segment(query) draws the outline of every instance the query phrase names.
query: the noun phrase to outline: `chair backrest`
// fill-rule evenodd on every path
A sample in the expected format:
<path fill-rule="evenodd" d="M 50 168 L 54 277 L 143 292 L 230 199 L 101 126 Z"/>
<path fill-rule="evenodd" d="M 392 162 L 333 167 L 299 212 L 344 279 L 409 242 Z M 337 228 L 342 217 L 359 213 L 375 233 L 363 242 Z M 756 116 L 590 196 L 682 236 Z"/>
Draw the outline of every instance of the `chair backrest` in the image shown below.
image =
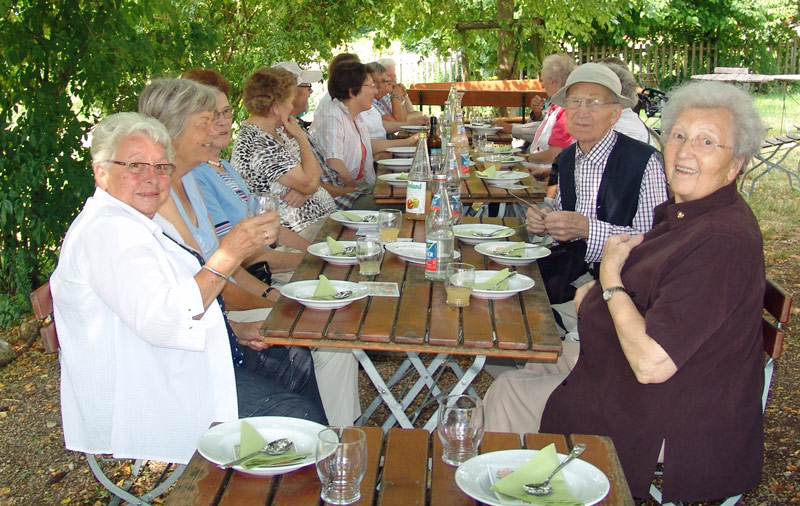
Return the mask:
<path fill-rule="evenodd" d="M 785 334 L 785 326 L 789 320 L 792 301 L 792 296 L 787 293 L 784 289 L 768 277 L 766 281 L 764 299 L 764 308 L 767 314 L 763 315 L 763 332 L 764 350 L 767 355 L 774 359 L 780 358 Z"/>
<path fill-rule="evenodd" d="M 58 351 L 59 344 L 53 317 L 53 300 L 50 290 L 49 281 L 32 292 L 30 298 L 35 316 L 41 321 L 40 333 L 46 353 L 54 353 Z"/>

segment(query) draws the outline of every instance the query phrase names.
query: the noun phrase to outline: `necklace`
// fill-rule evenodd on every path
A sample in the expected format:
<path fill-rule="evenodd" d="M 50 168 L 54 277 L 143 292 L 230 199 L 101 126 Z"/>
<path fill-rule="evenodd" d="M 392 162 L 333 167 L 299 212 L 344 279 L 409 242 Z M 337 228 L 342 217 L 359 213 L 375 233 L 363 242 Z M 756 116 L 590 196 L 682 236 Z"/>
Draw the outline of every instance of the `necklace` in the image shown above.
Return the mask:
<path fill-rule="evenodd" d="M 222 168 L 223 166 L 222 162 L 218 160 L 219 161 L 216 161 L 208 160 L 207 163 L 217 168 Z"/>

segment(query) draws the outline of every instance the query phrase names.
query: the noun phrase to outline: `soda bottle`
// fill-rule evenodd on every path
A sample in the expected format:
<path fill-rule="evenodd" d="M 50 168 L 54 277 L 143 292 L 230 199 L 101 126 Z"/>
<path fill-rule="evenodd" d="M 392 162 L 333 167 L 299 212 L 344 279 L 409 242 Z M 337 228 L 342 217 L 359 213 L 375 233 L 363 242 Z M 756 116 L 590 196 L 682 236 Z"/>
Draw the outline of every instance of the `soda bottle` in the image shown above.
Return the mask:
<path fill-rule="evenodd" d="M 430 134 L 427 140 L 427 144 L 429 152 L 429 155 L 433 155 L 437 153 L 441 154 L 442 150 L 442 140 L 439 134 L 437 120 L 435 117 L 430 117 Z"/>
<path fill-rule="evenodd" d="M 406 195 L 406 205 L 405 214 L 406 218 L 417 220 L 424 220 L 428 209 L 428 205 L 430 201 L 430 191 L 428 184 L 432 178 L 431 170 L 427 146 L 427 134 L 424 132 L 420 132 L 418 141 L 409 174 Z"/>
<path fill-rule="evenodd" d="M 452 125 L 451 105 L 449 100 L 447 100 L 444 105 L 444 109 L 442 113 L 440 123 L 441 127 L 440 131 L 440 135 L 442 139 L 442 145 L 446 145 L 450 138 Z"/>
<path fill-rule="evenodd" d="M 447 265 L 452 261 L 454 245 L 453 218 L 447 188 L 446 176 L 441 173 L 435 176 L 433 194 L 431 200 L 431 207 L 425 221 L 426 241 L 426 253 L 425 274 L 427 280 L 444 280 Z"/>
<path fill-rule="evenodd" d="M 456 158 L 459 163 L 461 178 L 468 178 L 470 172 L 469 165 L 469 142 L 466 133 L 461 108 L 457 100 L 454 109 L 454 117 L 451 137 L 448 141 L 453 143 L 455 147 Z"/>
<path fill-rule="evenodd" d="M 456 157 L 454 144 L 450 141 L 446 147 L 444 159 L 442 164 L 444 175 L 445 173 L 447 184 L 447 188 L 450 199 L 453 218 L 453 223 L 456 224 L 460 221 L 462 208 L 461 203 L 461 190 L 460 167 Z"/>

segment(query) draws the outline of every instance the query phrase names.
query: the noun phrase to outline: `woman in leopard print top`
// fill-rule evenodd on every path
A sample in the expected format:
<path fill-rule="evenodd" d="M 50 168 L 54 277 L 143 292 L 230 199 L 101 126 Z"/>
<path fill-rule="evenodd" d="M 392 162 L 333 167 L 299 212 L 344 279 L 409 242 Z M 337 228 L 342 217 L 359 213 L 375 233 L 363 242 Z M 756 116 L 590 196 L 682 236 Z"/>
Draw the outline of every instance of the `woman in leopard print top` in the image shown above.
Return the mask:
<path fill-rule="evenodd" d="M 268 191 L 280 194 L 280 210 L 281 224 L 298 232 L 336 210 L 335 202 L 328 192 L 320 186 L 321 169 L 307 138 L 291 114 L 297 82 L 296 76 L 284 68 L 260 68 L 246 80 L 244 91 L 244 104 L 251 116 L 243 124 L 234 144 L 231 161 L 245 181 L 251 192 Z"/>

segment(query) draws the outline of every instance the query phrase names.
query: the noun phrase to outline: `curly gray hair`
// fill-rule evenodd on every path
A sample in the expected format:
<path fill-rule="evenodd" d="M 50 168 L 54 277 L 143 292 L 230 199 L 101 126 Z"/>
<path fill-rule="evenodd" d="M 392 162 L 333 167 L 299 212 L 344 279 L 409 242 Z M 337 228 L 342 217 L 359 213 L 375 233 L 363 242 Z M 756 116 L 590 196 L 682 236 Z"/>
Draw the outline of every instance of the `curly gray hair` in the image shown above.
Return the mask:
<path fill-rule="evenodd" d="M 767 129 L 754 106 L 752 97 L 746 92 L 731 84 L 716 82 L 693 82 L 674 89 L 668 96 L 669 100 L 662 112 L 661 120 L 662 138 L 665 142 L 669 138 L 676 119 L 684 109 L 697 108 L 705 109 L 716 108 L 723 108 L 729 110 L 733 118 L 732 128 L 733 134 L 733 141 L 732 152 L 735 157 L 743 160 L 745 166 L 748 162 L 759 150 Z"/>
<path fill-rule="evenodd" d="M 124 112 L 110 115 L 98 123 L 92 131 L 92 142 L 90 151 L 92 158 L 93 164 L 101 163 L 115 158 L 117 149 L 124 139 L 133 135 L 142 135 L 147 137 L 157 144 L 164 148 L 169 163 L 174 161 L 171 139 L 164 125 L 157 119 L 134 112 Z"/>
<path fill-rule="evenodd" d="M 601 61 L 601 63 L 613 71 L 619 79 L 622 87 L 621 92 L 622 95 L 632 100 L 636 103 L 638 100 L 638 85 L 632 73 L 626 68 L 616 63 Z"/>
<path fill-rule="evenodd" d="M 564 53 L 557 53 L 546 56 L 543 60 L 541 71 L 542 75 L 554 80 L 563 87 L 571 73 L 577 66 L 573 58 Z"/>
<path fill-rule="evenodd" d="M 216 108 L 217 96 L 217 89 L 188 79 L 159 78 L 153 81 L 143 89 L 139 101 L 139 113 L 153 117 L 162 122 L 173 139 L 179 137 L 185 130 L 189 117 L 200 112 L 214 112 Z"/>

